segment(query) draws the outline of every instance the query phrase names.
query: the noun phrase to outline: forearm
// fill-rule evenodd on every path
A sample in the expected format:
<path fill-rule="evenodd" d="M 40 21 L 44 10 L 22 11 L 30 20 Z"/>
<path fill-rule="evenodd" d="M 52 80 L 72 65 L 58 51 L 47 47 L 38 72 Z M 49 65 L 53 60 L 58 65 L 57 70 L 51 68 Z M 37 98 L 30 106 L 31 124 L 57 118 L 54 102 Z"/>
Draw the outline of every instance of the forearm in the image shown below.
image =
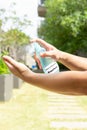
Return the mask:
<path fill-rule="evenodd" d="M 53 92 L 70 95 L 87 95 L 87 71 L 71 71 L 61 72 L 53 74 L 38 74 L 33 72 L 29 69 L 23 64 L 20 63 L 16 61 L 10 57 L 8 56 L 4 56 L 3 58 L 4 60 L 11 72 L 26 82 L 27 82 L 36 86 Z"/>
<path fill-rule="evenodd" d="M 65 52 L 63 52 L 57 49 L 53 46 L 41 39 L 38 38 L 32 42 L 37 42 L 43 46 L 44 47 L 46 47 L 44 48 L 48 51 L 43 54 L 40 56 L 44 57 L 48 56 L 53 58 L 54 59 L 58 61 L 67 67 L 71 70 L 78 70 L 82 71 L 83 70 L 87 70 L 87 58 L 84 58 L 73 55 Z"/>
<path fill-rule="evenodd" d="M 71 95 L 87 95 L 87 74 L 84 73 L 86 72 L 72 71 L 69 71 L 65 72 L 61 72 L 57 74 L 48 74 L 50 75 L 43 74 L 39 74 L 33 73 L 30 77 L 30 75 L 25 78 L 25 81 L 29 83 L 44 89 L 54 92 L 62 94 Z"/>
<path fill-rule="evenodd" d="M 60 63 L 61 63 L 67 67 L 71 70 L 77 70 L 82 71 L 83 70 L 87 70 L 87 58 L 85 58 L 73 55 L 65 52 L 61 52 L 61 55 L 59 59 L 58 59 Z"/>

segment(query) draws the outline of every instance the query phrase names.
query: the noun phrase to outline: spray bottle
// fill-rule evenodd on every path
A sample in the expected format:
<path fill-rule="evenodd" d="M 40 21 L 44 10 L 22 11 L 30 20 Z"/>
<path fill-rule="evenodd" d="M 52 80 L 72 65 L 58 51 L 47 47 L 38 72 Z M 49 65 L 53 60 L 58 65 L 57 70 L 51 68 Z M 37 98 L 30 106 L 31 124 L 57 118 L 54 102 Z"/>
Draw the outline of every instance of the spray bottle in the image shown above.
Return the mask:
<path fill-rule="evenodd" d="M 42 47 L 37 43 L 33 43 L 32 46 L 33 44 L 36 54 L 38 57 L 41 63 L 43 71 L 45 71 L 43 72 L 47 74 L 50 73 L 55 73 L 59 72 L 59 66 L 57 62 L 53 59 L 50 57 L 41 57 L 40 54 L 46 51 L 46 49 Z"/>

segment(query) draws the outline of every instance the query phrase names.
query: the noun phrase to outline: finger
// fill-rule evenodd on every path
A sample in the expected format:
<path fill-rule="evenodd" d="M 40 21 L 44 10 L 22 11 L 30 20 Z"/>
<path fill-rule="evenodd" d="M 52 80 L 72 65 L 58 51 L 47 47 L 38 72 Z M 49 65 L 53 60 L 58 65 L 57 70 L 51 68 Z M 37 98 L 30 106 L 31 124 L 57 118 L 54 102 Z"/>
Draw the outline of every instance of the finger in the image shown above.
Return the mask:
<path fill-rule="evenodd" d="M 26 67 L 20 63 L 11 58 L 12 57 L 7 56 L 3 56 L 4 61 L 7 63 L 8 67 L 12 67 L 16 69 L 16 70 L 20 72 L 25 71 L 25 69 L 28 67 Z"/>
<path fill-rule="evenodd" d="M 10 63 L 9 64 L 6 60 L 5 63 L 10 70 L 14 69 L 13 68 L 13 67 Z"/>
<path fill-rule="evenodd" d="M 45 52 L 40 54 L 41 57 L 53 57 L 53 51 L 47 51 Z"/>
<path fill-rule="evenodd" d="M 42 67 L 41 63 L 39 59 L 37 59 L 36 62 L 38 63 L 39 69 L 42 69 Z"/>
<path fill-rule="evenodd" d="M 42 68 L 42 67 L 39 59 L 36 54 L 35 56 L 34 54 L 34 58 L 38 65 L 41 70 Z"/>
<path fill-rule="evenodd" d="M 38 39 L 31 40 L 31 43 L 36 42 L 37 42 L 42 46 L 45 48 L 47 49 L 45 50 L 52 50 L 53 48 L 53 46 L 43 40 L 38 38 Z"/>
<path fill-rule="evenodd" d="M 3 56 L 4 61 L 8 62 L 9 64 L 13 66 L 17 66 L 17 62 L 15 60 L 8 56 Z"/>
<path fill-rule="evenodd" d="M 15 75 L 21 77 L 19 72 L 9 63 L 6 61 L 5 62 L 10 71 Z"/>

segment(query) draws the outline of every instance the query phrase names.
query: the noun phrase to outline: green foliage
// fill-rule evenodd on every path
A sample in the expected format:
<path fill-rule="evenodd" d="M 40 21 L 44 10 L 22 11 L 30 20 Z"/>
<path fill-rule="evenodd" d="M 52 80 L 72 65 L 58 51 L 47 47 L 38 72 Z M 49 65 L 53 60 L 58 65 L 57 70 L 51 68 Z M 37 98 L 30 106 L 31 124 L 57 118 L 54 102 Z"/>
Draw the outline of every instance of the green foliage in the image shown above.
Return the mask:
<path fill-rule="evenodd" d="M 45 4 L 47 11 L 47 13 L 45 19 L 42 23 L 40 28 L 38 29 L 39 37 L 44 38 L 44 39 L 52 44 L 58 48 L 65 51 L 76 54 L 79 51 L 83 51 L 87 52 L 87 0 L 50 0 L 46 0 Z"/>
<path fill-rule="evenodd" d="M 3 59 L 0 58 L 0 74 L 8 74 L 9 72 L 9 71 L 5 63 L 4 63 Z"/>
<path fill-rule="evenodd" d="M 17 29 L 12 29 L 8 31 L 8 33 L 7 31 L 5 35 L 6 37 L 5 41 L 6 40 L 5 42 L 9 45 L 14 45 L 18 46 L 26 44 L 30 43 L 29 42 L 29 36 L 28 36 L 24 33 L 21 31 Z"/>
<path fill-rule="evenodd" d="M 3 60 L 2 56 L 8 53 L 6 52 L 5 52 L 1 55 L 0 60 L 0 74 L 6 74 L 10 73 L 10 72 L 7 66 Z"/>

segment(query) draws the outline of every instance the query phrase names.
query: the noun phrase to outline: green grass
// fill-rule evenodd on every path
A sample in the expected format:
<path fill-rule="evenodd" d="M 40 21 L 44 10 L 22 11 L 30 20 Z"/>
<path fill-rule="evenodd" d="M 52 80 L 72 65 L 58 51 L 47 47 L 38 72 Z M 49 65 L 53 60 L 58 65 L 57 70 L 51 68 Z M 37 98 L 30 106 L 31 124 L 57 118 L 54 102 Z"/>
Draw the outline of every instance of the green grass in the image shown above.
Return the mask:
<path fill-rule="evenodd" d="M 47 91 L 41 90 L 43 89 L 38 89 L 37 87 L 33 87 L 30 85 L 26 83 L 24 83 L 22 87 L 19 89 L 17 89 L 13 90 L 13 96 L 11 100 L 7 102 L 1 102 L 0 105 L 0 130 L 50 130 L 49 127 L 49 122 L 47 118 Z"/>

